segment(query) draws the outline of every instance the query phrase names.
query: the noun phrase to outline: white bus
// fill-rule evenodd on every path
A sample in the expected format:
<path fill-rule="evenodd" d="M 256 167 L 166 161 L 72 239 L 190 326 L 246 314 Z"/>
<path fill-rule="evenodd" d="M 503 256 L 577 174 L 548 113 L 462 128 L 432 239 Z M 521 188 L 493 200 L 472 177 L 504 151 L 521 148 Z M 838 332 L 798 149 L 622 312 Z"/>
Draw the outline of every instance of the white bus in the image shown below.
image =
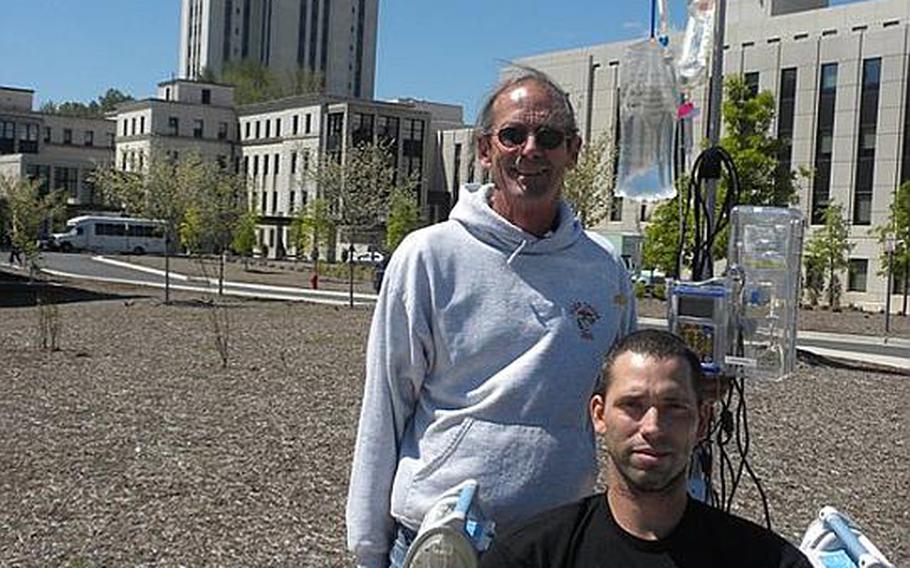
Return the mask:
<path fill-rule="evenodd" d="M 65 252 L 80 250 L 104 253 L 129 253 L 133 254 L 164 253 L 166 249 L 165 222 L 138 218 L 97 216 L 78 216 L 67 221 L 64 231 L 52 234 L 49 241 L 49 247 Z"/>

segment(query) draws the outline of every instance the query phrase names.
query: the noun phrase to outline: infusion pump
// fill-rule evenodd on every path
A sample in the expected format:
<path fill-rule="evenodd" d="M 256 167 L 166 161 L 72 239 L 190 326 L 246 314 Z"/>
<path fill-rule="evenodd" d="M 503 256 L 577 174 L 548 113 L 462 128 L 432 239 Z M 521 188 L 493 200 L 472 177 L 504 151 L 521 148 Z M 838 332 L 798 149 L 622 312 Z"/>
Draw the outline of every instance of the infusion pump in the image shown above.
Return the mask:
<path fill-rule="evenodd" d="M 668 287 L 668 321 L 670 330 L 682 337 L 700 358 L 704 373 L 714 376 L 740 372 L 747 377 L 781 379 L 793 373 L 796 355 L 796 318 L 800 293 L 800 271 L 804 224 L 804 216 L 796 209 L 748 206 L 738 206 L 732 210 L 728 250 L 728 267 L 724 276 L 703 282 L 672 281 Z"/>

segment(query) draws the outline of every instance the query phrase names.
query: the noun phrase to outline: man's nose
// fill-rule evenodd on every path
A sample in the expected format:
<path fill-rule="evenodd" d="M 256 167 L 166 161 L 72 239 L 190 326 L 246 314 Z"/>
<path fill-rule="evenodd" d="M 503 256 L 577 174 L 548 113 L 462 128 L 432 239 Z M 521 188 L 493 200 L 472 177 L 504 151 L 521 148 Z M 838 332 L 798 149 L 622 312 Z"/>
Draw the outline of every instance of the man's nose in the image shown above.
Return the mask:
<path fill-rule="evenodd" d="M 528 135 L 525 141 L 521 147 L 521 153 L 524 155 L 528 155 L 541 154 L 543 150 L 536 138 L 536 134 L 532 131 L 527 134 Z"/>
<path fill-rule="evenodd" d="M 660 415 L 657 406 L 650 406 L 642 417 L 641 422 L 641 429 L 643 434 L 652 434 L 660 431 Z"/>

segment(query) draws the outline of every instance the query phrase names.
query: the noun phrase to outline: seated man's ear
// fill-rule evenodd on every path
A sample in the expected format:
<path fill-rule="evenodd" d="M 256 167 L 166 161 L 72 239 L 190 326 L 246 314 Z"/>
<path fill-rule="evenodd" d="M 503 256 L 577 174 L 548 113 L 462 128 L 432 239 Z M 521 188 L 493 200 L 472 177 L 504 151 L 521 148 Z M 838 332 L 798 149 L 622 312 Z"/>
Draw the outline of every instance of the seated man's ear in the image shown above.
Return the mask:
<path fill-rule="evenodd" d="M 589 410 L 591 419 L 595 432 L 602 434 L 606 432 L 605 413 L 605 400 L 602 394 L 597 393 L 592 396 L 589 403 Z"/>

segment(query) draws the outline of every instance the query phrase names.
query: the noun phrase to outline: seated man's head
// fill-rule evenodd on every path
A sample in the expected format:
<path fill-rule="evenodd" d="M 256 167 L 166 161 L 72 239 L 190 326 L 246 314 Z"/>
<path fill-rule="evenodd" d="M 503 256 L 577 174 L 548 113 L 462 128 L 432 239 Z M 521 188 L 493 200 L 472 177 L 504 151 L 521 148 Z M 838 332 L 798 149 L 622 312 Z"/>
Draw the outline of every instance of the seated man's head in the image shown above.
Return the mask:
<path fill-rule="evenodd" d="M 684 491 L 688 462 L 694 446 L 703 434 L 706 407 L 701 404 L 697 383 L 702 377 L 699 359 L 677 336 L 665 331 L 643 330 L 627 336 L 617 343 L 606 358 L 600 383 L 591 401 L 590 408 L 595 430 L 602 435 L 610 463 L 608 482 L 611 487 L 637 494 L 646 493 Z"/>

